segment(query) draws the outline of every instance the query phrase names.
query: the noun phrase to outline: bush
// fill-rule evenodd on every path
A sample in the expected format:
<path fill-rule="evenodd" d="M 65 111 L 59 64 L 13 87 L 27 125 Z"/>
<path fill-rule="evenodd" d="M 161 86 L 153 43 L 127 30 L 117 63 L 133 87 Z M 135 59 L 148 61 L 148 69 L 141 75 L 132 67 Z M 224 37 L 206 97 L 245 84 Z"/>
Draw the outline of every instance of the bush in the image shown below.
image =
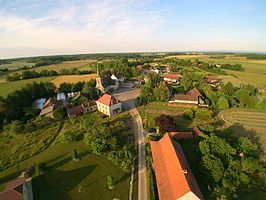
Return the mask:
<path fill-rule="evenodd" d="M 16 134 L 20 132 L 24 129 L 24 125 L 21 121 L 17 120 L 16 120 L 12 122 L 10 129 L 11 132 Z"/>
<path fill-rule="evenodd" d="M 184 111 L 183 114 L 183 118 L 186 119 L 193 119 L 193 110 L 192 109 L 188 109 Z"/>
<path fill-rule="evenodd" d="M 59 136 L 59 141 L 62 143 L 67 143 L 79 140 L 80 136 L 78 135 L 80 135 L 78 132 L 78 134 L 68 131 L 67 131 L 63 133 Z"/>
<path fill-rule="evenodd" d="M 109 175 L 108 175 L 106 179 L 106 183 L 107 183 L 109 189 L 113 189 L 117 181 L 113 176 Z"/>

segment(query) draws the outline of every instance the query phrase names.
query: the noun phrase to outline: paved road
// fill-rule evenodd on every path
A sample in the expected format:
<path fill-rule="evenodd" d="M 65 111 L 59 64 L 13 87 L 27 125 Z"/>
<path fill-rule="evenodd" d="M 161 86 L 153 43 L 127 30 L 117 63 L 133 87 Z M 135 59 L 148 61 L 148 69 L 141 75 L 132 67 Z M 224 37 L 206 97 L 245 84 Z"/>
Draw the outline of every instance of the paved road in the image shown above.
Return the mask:
<path fill-rule="evenodd" d="M 138 200 L 147 200 L 147 185 L 146 166 L 146 153 L 145 134 L 143 127 L 142 120 L 136 108 L 135 108 L 129 111 L 135 120 L 136 123 L 134 123 L 135 129 L 135 135 L 136 141 L 138 145 L 138 190 Z"/>

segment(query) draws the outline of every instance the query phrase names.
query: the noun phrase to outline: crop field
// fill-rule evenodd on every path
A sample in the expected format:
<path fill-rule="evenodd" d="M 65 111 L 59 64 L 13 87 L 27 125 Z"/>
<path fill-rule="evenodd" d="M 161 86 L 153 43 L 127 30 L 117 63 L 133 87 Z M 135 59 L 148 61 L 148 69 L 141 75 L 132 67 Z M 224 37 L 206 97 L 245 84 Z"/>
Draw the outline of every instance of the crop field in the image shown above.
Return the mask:
<path fill-rule="evenodd" d="M 28 79 L 16 81 L 10 82 L 6 82 L 0 83 L 0 96 L 6 96 L 10 93 L 16 90 L 17 90 L 21 89 L 24 85 L 35 82 L 37 83 L 42 82 L 48 82 L 54 79 L 56 77 L 41 77 L 43 78 L 38 78 Z"/>
<path fill-rule="evenodd" d="M 241 136 L 241 135 L 250 137 L 254 139 L 255 139 L 257 136 L 265 152 L 266 150 L 266 126 L 265 121 L 266 123 L 266 112 L 262 112 L 254 110 L 240 109 L 228 109 L 230 110 L 226 110 L 222 111 L 218 114 L 219 118 L 225 122 L 224 127 L 229 127 L 233 129 L 237 134 Z"/>
<path fill-rule="evenodd" d="M 224 83 L 225 84 L 229 82 L 230 82 L 235 86 L 240 86 L 241 84 L 245 84 L 245 82 L 240 80 L 240 79 L 237 78 L 233 76 L 227 75 L 219 75 L 218 77 L 222 79 Z"/>
<path fill-rule="evenodd" d="M 29 63 L 28 60 L 23 60 L 24 59 L 20 60 L 14 61 L 12 63 L 8 64 L 4 64 L 0 65 L 0 69 L 2 69 L 6 68 L 10 70 L 14 70 L 19 68 L 22 67 L 26 66 L 30 67 L 34 65 L 36 63 Z"/>
<path fill-rule="evenodd" d="M 212 58 L 211 59 L 209 55 L 182 55 L 178 56 L 173 56 L 182 59 L 199 59 L 200 61 L 207 62 L 223 64 L 227 63 L 230 64 L 240 64 L 244 67 L 244 71 L 242 71 L 225 70 L 229 75 L 231 74 L 235 76 L 239 81 L 248 84 L 248 83 L 257 86 L 261 86 L 266 85 L 266 60 L 248 59 L 245 57 L 240 57 L 233 55 L 225 55 L 225 58 Z M 229 79 L 234 79 L 229 76 L 226 81 Z M 235 80 L 234 82 L 237 84 L 240 84 Z"/>
<path fill-rule="evenodd" d="M 85 75 L 71 75 L 59 76 L 56 78 L 50 81 L 53 83 L 54 83 L 58 88 L 60 84 L 65 82 L 70 83 L 76 83 L 80 81 L 85 81 L 83 82 L 90 81 L 92 79 L 94 79 L 98 76 L 95 74 L 89 74 Z"/>

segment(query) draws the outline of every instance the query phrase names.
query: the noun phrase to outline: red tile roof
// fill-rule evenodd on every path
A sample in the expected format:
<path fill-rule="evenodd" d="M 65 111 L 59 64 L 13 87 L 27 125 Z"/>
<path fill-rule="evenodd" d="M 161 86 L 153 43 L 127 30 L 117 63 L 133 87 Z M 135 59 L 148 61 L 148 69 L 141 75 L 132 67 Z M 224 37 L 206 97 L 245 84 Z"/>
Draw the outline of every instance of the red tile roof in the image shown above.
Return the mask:
<path fill-rule="evenodd" d="M 116 104 L 120 102 L 118 99 L 113 96 L 108 94 L 104 94 L 103 96 L 99 98 L 96 102 L 98 102 L 108 106 L 111 106 Z"/>
<path fill-rule="evenodd" d="M 181 74 L 179 73 L 169 73 L 165 75 L 164 78 L 170 79 L 174 79 L 178 80 L 180 78 Z"/>
<path fill-rule="evenodd" d="M 191 95 L 198 97 L 198 96 L 202 96 L 198 89 L 196 88 L 194 88 L 190 90 L 185 93 Z"/>
<path fill-rule="evenodd" d="M 215 75 L 208 75 L 204 77 L 204 78 L 208 84 L 209 83 L 215 82 L 220 80 L 222 79 L 220 79 Z"/>
<path fill-rule="evenodd" d="M 189 193 L 194 193 L 198 198 L 203 199 L 203 197 L 195 178 L 187 162 L 183 151 L 180 145 L 176 142 L 167 134 L 163 138 L 156 142 L 154 141 L 150 142 L 153 161 L 154 162 L 155 174 L 159 197 L 160 200 L 176 200 Z"/>

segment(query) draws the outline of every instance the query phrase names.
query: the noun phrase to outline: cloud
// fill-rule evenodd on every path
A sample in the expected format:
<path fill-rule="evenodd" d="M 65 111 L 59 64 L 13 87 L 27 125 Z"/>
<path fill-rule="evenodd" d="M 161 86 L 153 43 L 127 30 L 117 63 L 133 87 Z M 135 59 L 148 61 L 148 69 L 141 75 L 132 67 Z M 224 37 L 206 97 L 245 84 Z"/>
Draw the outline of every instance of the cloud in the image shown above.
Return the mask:
<path fill-rule="evenodd" d="M 163 22 L 163 18 L 159 11 L 153 8 L 149 5 L 150 1 L 146 2 L 138 0 L 131 0 L 127 1 L 119 0 L 115 1 L 109 0 L 103 1 L 80 1 L 74 4 L 69 1 L 60 1 L 60 4 L 55 8 L 51 8 L 44 12 L 42 16 L 32 17 L 21 15 L 14 13 L 9 13 L 0 10 L 0 46 L 7 48 L 24 48 L 35 49 L 39 48 L 48 49 L 55 49 L 67 51 L 71 50 L 75 52 L 85 51 L 89 52 L 104 51 L 123 51 L 137 49 L 143 47 Z M 39 5 L 38 10 L 43 8 Z M 13 9 L 17 8 L 14 4 Z"/>

